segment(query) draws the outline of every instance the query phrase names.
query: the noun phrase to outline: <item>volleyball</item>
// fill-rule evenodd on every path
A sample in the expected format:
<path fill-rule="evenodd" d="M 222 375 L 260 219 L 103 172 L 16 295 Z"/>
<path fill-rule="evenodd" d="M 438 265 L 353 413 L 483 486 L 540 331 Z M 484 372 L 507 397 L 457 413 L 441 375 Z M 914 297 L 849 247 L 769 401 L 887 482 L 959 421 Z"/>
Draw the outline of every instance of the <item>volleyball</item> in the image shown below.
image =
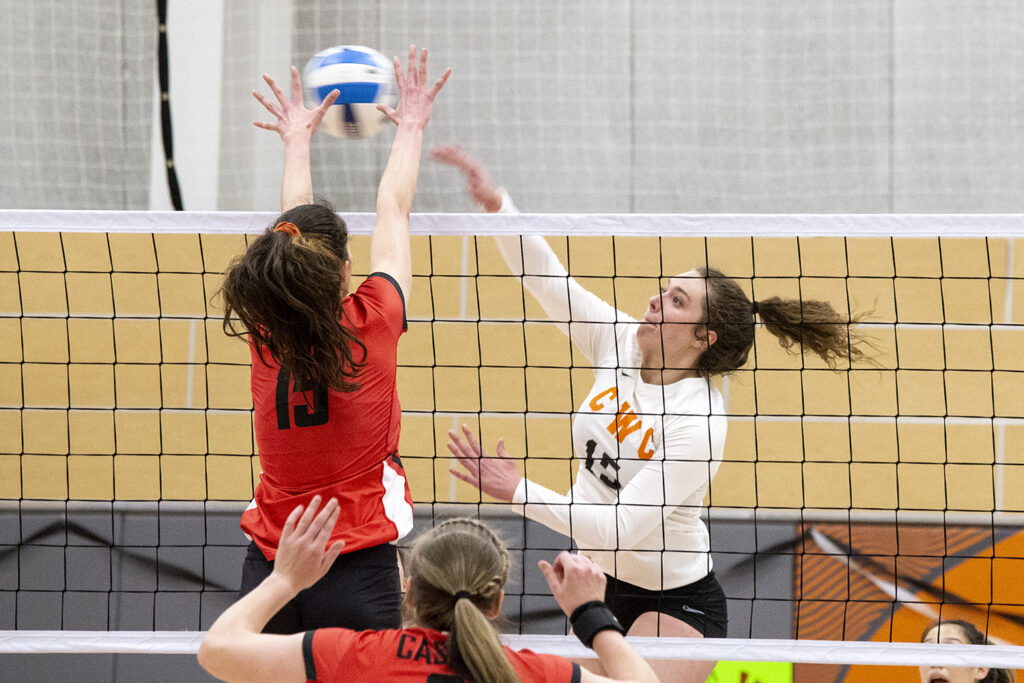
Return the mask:
<path fill-rule="evenodd" d="M 303 78 L 306 105 L 312 107 L 319 105 L 333 89 L 341 91 L 339 97 L 326 113 L 320 127 L 327 134 L 341 138 L 363 138 L 373 136 L 379 132 L 387 117 L 375 108 L 378 103 L 394 107 L 397 102 L 397 86 L 395 81 L 392 61 L 373 49 L 361 46 L 343 45 L 326 49 L 313 56 L 305 66 Z"/>

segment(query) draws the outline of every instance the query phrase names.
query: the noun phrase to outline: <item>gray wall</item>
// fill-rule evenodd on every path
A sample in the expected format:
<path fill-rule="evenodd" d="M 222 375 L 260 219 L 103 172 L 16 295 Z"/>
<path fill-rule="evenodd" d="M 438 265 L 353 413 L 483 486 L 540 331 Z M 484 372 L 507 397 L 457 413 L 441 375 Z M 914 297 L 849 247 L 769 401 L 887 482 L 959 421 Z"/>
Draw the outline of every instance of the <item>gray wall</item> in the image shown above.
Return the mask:
<path fill-rule="evenodd" d="M 206 87 L 220 95 L 220 115 L 205 123 L 219 132 L 210 164 L 218 167 L 218 207 L 229 210 L 272 210 L 277 206 L 280 152 L 273 134 L 254 130 L 251 121 L 266 115 L 249 95 L 265 70 L 284 80 L 288 60 L 302 66 L 315 51 L 337 44 L 364 44 L 402 56 L 411 42 L 431 48 L 435 75 L 446 65 L 454 70 L 426 134 L 427 144 L 459 141 L 479 156 L 526 210 L 542 212 L 1016 212 L 1024 201 L 1024 6 L 1016 0 L 864 0 L 852 3 L 816 0 L 566 0 L 555 3 L 539 0 L 294 0 L 271 3 L 223 0 L 222 62 Z M 0 206 L 11 208 L 147 208 L 148 204 L 155 79 L 156 21 L 153 3 L 136 0 L 74 2 L 0 0 L 0 80 L 11 95 L 0 102 Z M 362 141 L 316 140 L 313 166 L 317 189 L 346 211 L 370 211 L 392 134 Z M 453 171 L 425 166 L 416 211 L 471 209 Z M 181 159 L 202 158 L 211 136 L 191 140 L 183 127 L 174 143 Z M 185 114 L 203 94 L 172 91 L 172 109 Z M 176 37 L 176 45 L 205 41 L 206 34 Z"/>
<path fill-rule="evenodd" d="M 969 3 L 956 0 L 867 0 L 852 3 L 815 0 L 675 0 L 480 1 L 360 0 L 337 3 L 295 1 L 291 53 L 300 68 L 316 50 L 342 43 L 370 45 L 389 55 L 405 55 L 411 42 L 431 48 L 433 74 L 450 65 L 454 74 L 439 99 L 426 134 L 427 143 L 460 142 L 480 157 L 527 211 L 546 212 L 1017 212 L 1024 203 L 1024 32 L 1024 5 L 1014 0 Z M 275 208 L 277 179 L 262 172 L 269 162 L 276 171 L 279 158 L 254 160 L 243 145 L 259 108 L 238 106 L 257 83 L 259 51 L 225 65 L 224 112 L 221 122 L 224 161 L 219 201 L 224 209 Z M 365 141 L 316 140 L 313 146 L 316 188 L 346 210 L 370 211 L 392 134 Z M 471 208 L 455 173 L 427 163 L 421 178 L 416 211 L 455 211 Z M 226 43 L 246 46 L 261 11 L 240 0 L 227 0 Z"/>
<path fill-rule="evenodd" d="M 70 3 L 53 0 L 0 0 L 0 85 L 6 97 L 0 98 L 0 207 L 24 209 L 48 208 L 71 209 L 148 209 L 149 203 L 150 142 L 156 69 L 157 17 L 154 3 L 147 0 L 80 0 Z"/>
<path fill-rule="evenodd" d="M 245 545 L 237 524 L 243 503 L 75 503 L 60 504 L 27 502 L 0 507 L 0 629 L 91 630 L 205 630 L 235 597 Z M 788 548 L 775 555 L 763 552 L 792 539 L 795 527 L 787 523 L 744 523 L 718 520 L 710 526 L 715 569 L 729 599 L 731 637 L 792 638 L 792 551 Z M 514 569 L 506 589 L 504 631 L 528 633 L 565 633 L 565 623 L 535 563 L 571 546 L 568 539 L 530 521 L 484 509 L 481 514 L 494 525 L 513 551 Z M 73 671 L 77 680 L 136 680 L 144 674 L 152 680 L 191 680 L 202 676 L 191 657 L 140 655 L 4 655 L 0 664 L 8 680 L 65 680 Z M 415 529 L 430 528 L 431 515 L 476 514 L 476 506 L 436 508 L 420 505 Z"/>

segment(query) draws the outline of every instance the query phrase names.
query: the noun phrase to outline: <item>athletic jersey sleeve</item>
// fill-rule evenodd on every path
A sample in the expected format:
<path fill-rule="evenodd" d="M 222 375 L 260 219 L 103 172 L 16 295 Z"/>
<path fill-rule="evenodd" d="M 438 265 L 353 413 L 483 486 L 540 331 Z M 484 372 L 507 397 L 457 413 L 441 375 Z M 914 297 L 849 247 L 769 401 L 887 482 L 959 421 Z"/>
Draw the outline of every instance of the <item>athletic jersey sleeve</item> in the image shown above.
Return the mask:
<path fill-rule="evenodd" d="M 375 272 L 370 274 L 356 290 L 356 295 L 360 305 L 364 307 L 367 313 L 372 313 L 384 322 L 389 330 L 396 338 L 407 330 L 406 310 L 404 296 L 400 287 L 393 277 L 383 272 Z"/>
<path fill-rule="evenodd" d="M 662 524 L 664 517 L 675 508 L 686 504 L 687 499 L 708 485 L 719 464 L 711 456 L 708 418 L 680 417 L 666 425 L 664 443 L 657 448 L 651 460 L 620 490 L 616 504 L 573 502 L 571 495 L 562 495 L 524 478 L 514 494 L 513 502 L 524 505 L 525 516 L 574 539 L 581 548 L 630 550 L 637 547 L 651 532 Z"/>
<path fill-rule="evenodd" d="M 307 631 L 304 635 L 302 649 L 307 681 L 337 681 L 344 680 L 346 666 L 354 651 L 358 646 L 362 632 L 339 628 L 324 628 L 313 631 Z"/>
<path fill-rule="evenodd" d="M 539 302 L 550 320 L 557 322 L 559 327 L 583 352 L 593 364 L 615 350 L 615 322 L 623 317 L 616 309 L 585 289 L 566 271 L 545 239 L 538 235 L 502 235 L 495 237 L 499 250 L 512 274 L 520 277 L 524 288 Z M 503 201 L 501 213 L 518 213 L 506 192 L 502 191 Z"/>
<path fill-rule="evenodd" d="M 518 676 L 523 683 L 544 682 L 579 683 L 581 679 L 581 672 L 579 664 L 559 656 L 535 653 L 529 650 L 514 651 L 506 648 L 506 653 Z"/>

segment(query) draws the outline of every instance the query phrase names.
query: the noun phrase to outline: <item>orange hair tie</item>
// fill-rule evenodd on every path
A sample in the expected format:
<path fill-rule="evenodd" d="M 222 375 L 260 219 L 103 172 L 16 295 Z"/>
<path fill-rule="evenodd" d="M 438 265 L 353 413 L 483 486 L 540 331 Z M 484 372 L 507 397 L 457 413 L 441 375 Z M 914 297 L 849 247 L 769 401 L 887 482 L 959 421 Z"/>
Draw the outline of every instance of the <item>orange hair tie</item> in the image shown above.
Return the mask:
<path fill-rule="evenodd" d="M 280 222 L 275 227 L 273 231 L 276 232 L 284 232 L 292 236 L 298 236 L 301 234 L 299 228 L 294 224 L 290 222 Z"/>

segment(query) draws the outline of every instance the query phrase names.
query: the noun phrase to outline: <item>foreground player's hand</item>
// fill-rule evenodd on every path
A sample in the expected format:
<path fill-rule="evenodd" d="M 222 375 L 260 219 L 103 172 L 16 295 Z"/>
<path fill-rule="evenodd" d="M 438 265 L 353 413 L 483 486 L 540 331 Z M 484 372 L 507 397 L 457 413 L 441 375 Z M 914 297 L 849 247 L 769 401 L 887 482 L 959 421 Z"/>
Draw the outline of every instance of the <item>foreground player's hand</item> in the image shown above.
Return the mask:
<path fill-rule="evenodd" d="M 605 600 L 606 577 L 602 570 L 592 561 L 584 556 L 563 551 L 555 558 L 554 565 L 542 560 L 537 564 L 545 577 L 557 602 L 566 615 L 571 615 L 577 607 L 591 601 L 601 601 Z"/>
<path fill-rule="evenodd" d="M 514 462 L 505 451 L 504 440 L 499 440 L 496 449 L 496 457 L 488 455 L 482 448 L 472 431 L 463 424 L 462 429 L 464 441 L 455 430 L 449 430 L 448 448 L 461 468 L 453 466 L 450 471 L 455 477 L 472 485 L 488 495 L 505 502 L 511 502 L 522 478 L 518 473 Z"/>
<path fill-rule="evenodd" d="M 319 106 L 313 109 L 307 109 L 303 101 L 301 81 L 297 67 L 293 65 L 291 69 L 292 91 L 290 100 L 285 94 L 276 81 L 268 73 L 262 76 L 277 99 L 277 105 L 258 91 L 254 90 L 252 95 L 276 118 L 274 122 L 253 121 L 254 125 L 260 128 L 277 132 L 285 142 L 296 136 L 310 137 L 316 130 L 328 109 L 335 101 L 341 92 L 336 89 L 331 91 Z"/>
<path fill-rule="evenodd" d="M 497 187 L 487 174 L 479 161 L 468 154 L 458 145 L 441 145 L 433 147 L 430 151 L 431 158 L 437 161 L 451 165 L 462 171 L 465 175 L 467 180 L 467 190 L 473 198 L 485 211 L 496 212 L 502 207 L 502 197 Z"/>
<path fill-rule="evenodd" d="M 340 541 L 334 543 L 328 549 L 327 544 L 339 516 L 340 506 L 334 497 L 317 513 L 322 498 L 316 494 L 305 509 L 300 505 L 293 510 L 283 527 L 274 564 L 273 573 L 291 584 L 296 593 L 311 586 L 324 576 L 342 550 L 344 543 Z"/>
<path fill-rule="evenodd" d="M 435 96 L 439 93 L 450 75 L 451 69 L 447 69 L 431 88 L 427 86 L 427 52 L 425 48 L 421 51 L 418 67 L 416 63 L 417 50 L 414 45 L 410 47 L 408 62 L 408 72 L 403 74 L 401 61 L 396 57 L 394 61 L 395 76 L 400 98 L 398 109 L 380 104 L 376 108 L 383 113 L 394 123 L 410 122 L 422 129 L 429 120 Z"/>

